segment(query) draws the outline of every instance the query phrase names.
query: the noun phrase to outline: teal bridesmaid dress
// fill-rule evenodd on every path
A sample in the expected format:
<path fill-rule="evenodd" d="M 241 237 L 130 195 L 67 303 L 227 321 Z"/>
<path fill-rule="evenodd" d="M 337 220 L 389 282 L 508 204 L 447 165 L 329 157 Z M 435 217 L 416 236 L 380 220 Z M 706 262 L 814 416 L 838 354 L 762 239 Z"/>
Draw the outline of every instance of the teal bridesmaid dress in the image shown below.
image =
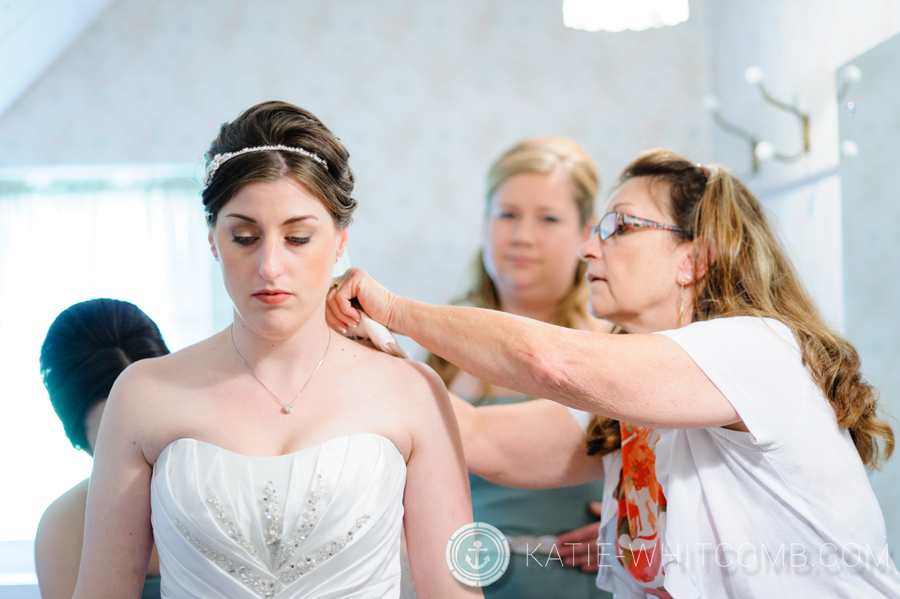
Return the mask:
<path fill-rule="evenodd" d="M 602 499 L 603 480 L 578 486 L 546 490 L 516 489 L 495 484 L 475 475 L 470 475 L 474 520 L 491 524 L 500 530 L 508 537 L 558 535 L 600 520 L 588 511 L 588 503 Z M 534 552 L 533 557 L 512 553 L 508 570 L 500 579 L 482 589 L 486 599 L 612 599 L 612 595 L 595 587 L 596 574 L 583 572 L 579 569 L 563 566 L 558 558 L 567 550 L 571 553 L 572 547 L 558 546 L 559 553 L 545 554 Z M 479 405 L 511 404 L 529 400 L 529 398 L 503 396 L 489 398 Z"/>

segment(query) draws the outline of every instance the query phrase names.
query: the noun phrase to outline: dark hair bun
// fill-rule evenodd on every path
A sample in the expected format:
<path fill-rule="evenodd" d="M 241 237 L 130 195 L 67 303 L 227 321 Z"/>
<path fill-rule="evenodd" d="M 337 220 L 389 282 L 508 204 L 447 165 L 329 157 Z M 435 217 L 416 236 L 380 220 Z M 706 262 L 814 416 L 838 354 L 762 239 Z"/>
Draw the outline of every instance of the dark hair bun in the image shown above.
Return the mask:
<path fill-rule="evenodd" d="M 95 403 L 108 397 L 115 380 L 127 366 L 138 360 L 166 355 L 169 351 L 156 324 L 134 304 L 112 299 L 94 299 L 73 305 L 59 314 L 50 327 L 41 349 L 40 360 L 41 376 L 53 407 L 63 424 L 67 436 L 75 448 L 88 448 L 84 420 L 86 413 Z"/>

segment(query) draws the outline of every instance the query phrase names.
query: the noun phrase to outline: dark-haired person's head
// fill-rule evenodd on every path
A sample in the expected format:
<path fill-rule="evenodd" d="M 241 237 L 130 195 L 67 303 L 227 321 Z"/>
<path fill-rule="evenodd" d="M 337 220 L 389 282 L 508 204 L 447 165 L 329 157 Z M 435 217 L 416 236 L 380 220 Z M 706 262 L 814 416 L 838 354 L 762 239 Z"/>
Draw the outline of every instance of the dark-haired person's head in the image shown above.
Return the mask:
<path fill-rule="evenodd" d="M 62 422 L 67 436 L 74 447 L 92 453 L 92 445 L 87 436 L 86 418 L 91 409 L 108 397 L 114 382 L 126 367 L 139 360 L 167 355 L 169 351 L 156 324 L 133 303 L 111 299 L 94 299 L 73 305 L 59 314 L 50 327 L 41 349 L 40 368 L 42 379 L 55 411 Z"/>

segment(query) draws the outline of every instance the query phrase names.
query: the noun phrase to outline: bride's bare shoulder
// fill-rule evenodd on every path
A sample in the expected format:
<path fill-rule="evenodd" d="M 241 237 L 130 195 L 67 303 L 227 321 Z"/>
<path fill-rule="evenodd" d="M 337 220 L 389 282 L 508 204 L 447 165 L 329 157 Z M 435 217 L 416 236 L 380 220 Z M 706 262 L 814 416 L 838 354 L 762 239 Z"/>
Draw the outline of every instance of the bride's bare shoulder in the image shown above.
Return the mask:
<path fill-rule="evenodd" d="M 111 419 L 124 436 L 135 439 L 141 446 L 148 463 L 152 463 L 163 447 L 186 430 L 186 423 L 196 421 L 196 401 L 198 390 L 214 384 L 217 379 L 223 352 L 218 349 L 221 345 L 215 336 L 163 357 L 141 360 L 128 366 L 117 379 L 109 396 L 103 419 L 104 423 Z"/>
<path fill-rule="evenodd" d="M 219 333 L 210 337 L 167 355 L 151 359 L 142 360 L 131 365 L 127 370 L 133 371 L 132 376 L 136 376 L 171 381 L 176 381 L 193 373 L 206 370 L 221 360 L 224 353 L 223 340 L 223 333 Z M 202 369 L 200 365 L 208 365 Z"/>
<path fill-rule="evenodd" d="M 342 362 L 341 369 L 350 376 L 353 385 L 363 387 L 368 391 L 367 396 L 382 398 L 394 407 L 404 406 L 403 411 L 418 411 L 421 405 L 449 402 L 445 385 L 437 374 L 428 365 L 415 360 L 399 358 L 342 338 L 339 347 Z"/>
<path fill-rule="evenodd" d="M 140 360 L 128 366 L 117 379 L 110 396 L 110 401 L 135 401 L 156 407 L 168 401 L 178 401 L 180 392 L 195 388 L 210 377 L 222 352 L 219 348 L 221 344 L 217 335 L 165 356 Z"/>

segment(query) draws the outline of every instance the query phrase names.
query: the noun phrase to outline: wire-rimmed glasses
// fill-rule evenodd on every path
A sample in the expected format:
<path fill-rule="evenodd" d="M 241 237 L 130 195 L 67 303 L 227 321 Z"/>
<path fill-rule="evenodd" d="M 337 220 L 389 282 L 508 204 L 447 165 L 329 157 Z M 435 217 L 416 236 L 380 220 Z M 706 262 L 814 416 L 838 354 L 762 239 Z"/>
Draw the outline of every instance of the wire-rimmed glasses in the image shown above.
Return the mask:
<path fill-rule="evenodd" d="M 599 233 L 600 240 L 605 240 L 617 233 L 622 233 L 628 230 L 629 227 L 638 227 L 665 230 L 675 232 L 684 232 L 681 228 L 671 225 L 665 224 L 614 211 L 605 214 L 600 220 L 598 224 L 591 228 L 591 236 Z"/>

